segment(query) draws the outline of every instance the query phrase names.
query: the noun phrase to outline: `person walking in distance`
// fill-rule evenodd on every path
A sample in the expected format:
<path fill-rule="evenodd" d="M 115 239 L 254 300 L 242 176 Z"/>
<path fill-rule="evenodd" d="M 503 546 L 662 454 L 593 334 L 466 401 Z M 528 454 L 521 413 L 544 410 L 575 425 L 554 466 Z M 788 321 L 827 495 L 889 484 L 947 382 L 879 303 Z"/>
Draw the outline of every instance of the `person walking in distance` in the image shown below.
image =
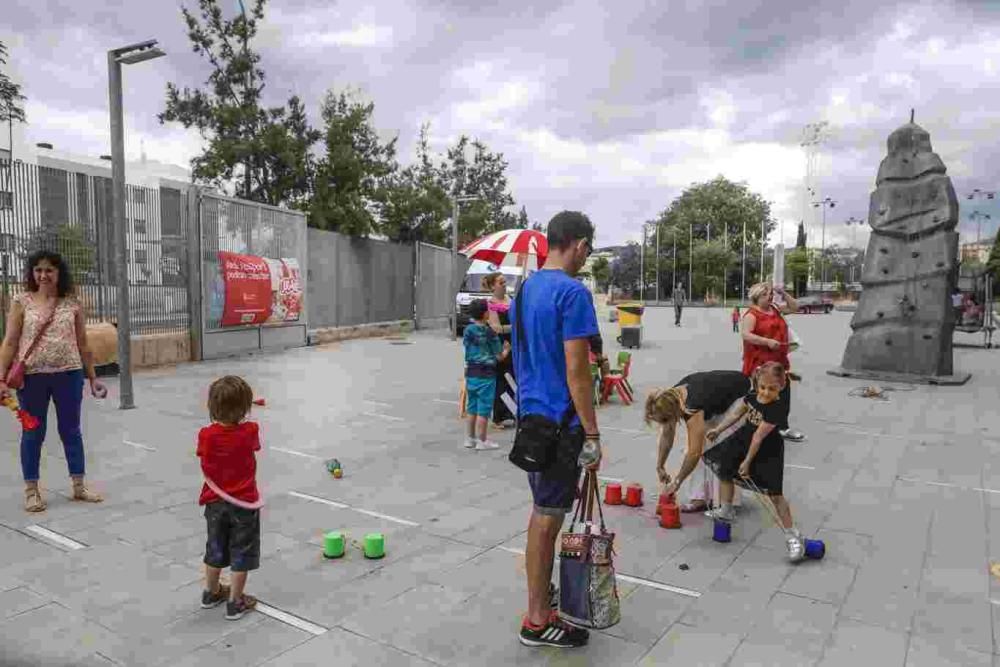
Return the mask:
<path fill-rule="evenodd" d="M 675 326 L 681 326 L 681 319 L 683 306 L 686 302 L 687 297 L 681 283 L 678 282 L 673 292 L 673 300 L 675 315 Z"/>
<path fill-rule="evenodd" d="M 594 229 L 591 222 L 582 212 L 564 211 L 552 218 L 547 227 L 549 254 L 544 267 L 524 282 L 509 311 L 512 322 L 514 361 L 518 387 L 519 429 L 534 416 L 563 426 L 567 434 L 559 439 L 553 462 L 543 471 L 527 473 L 534 502 L 527 533 L 526 560 L 528 607 L 518 638 L 526 646 L 580 647 L 589 643 L 588 631 L 570 626 L 560 620 L 552 602 L 557 593 L 551 583 L 556 541 L 566 514 L 572 507 L 582 464 L 595 471 L 600 465 L 602 452 L 593 400 L 593 388 L 589 362 L 590 338 L 600 333 L 590 292 L 575 278 L 592 252 Z"/>

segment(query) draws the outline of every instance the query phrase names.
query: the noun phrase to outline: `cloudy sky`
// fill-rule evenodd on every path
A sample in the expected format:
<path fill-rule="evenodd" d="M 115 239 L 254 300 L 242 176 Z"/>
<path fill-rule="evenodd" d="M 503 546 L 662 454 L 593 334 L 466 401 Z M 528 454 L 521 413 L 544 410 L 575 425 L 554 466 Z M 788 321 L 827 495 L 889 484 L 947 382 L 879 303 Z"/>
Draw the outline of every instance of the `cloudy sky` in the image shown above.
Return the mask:
<path fill-rule="evenodd" d="M 533 220 L 544 221 L 563 208 L 586 210 L 597 225 L 600 246 L 639 238 L 642 222 L 655 216 L 689 185 L 721 175 L 746 184 L 769 200 L 790 244 L 803 211 L 806 159 L 800 144 L 806 124 L 827 121 L 832 129 L 817 161 L 817 195 L 837 201 L 826 220 L 826 243 L 864 243 L 868 231 L 852 232 L 843 221 L 864 216 L 888 133 L 908 120 L 911 106 L 946 164 L 961 200 L 963 240 L 974 240 L 977 233 L 967 192 L 999 188 L 1000 2 L 989 0 L 922 3 L 887 0 L 674 0 L 670 2 L 439 0 L 332 2 L 324 0 L 270 0 L 258 41 L 268 79 L 267 102 L 276 104 L 297 92 L 316 119 L 323 94 L 331 88 L 358 87 L 376 104 L 375 124 L 386 137 L 398 134 L 402 160 L 408 161 L 421 122 L 431 122 L 433 146 L 440 151 L 462 133 L 477 136 L 508 159 L 512 193 Z M 177 0 L 5 0 L 0 38 L 12 51 L 8 68 L 28 94 L 26 140 L 93 155 L 109 152 L 106 49 L 151 38 L 158 39 L 170 57 L 125 69 L 127 153 L 137 158 L 142 144 L 150 158 L 184 165 L 198 150 L 199 136 L 157 122 L 167 81 L 197 87 L 208 77 L 208 65 L 190 50 Z M 993 215 L 980 233 L 993 235 L 1000 220 L 1000 198 L 978 206 Z M 822 235 L 819 209 L 807 212 L 811 246 Z M 220 0 L 225 13 L 238 12 L 236 0 Z"/>

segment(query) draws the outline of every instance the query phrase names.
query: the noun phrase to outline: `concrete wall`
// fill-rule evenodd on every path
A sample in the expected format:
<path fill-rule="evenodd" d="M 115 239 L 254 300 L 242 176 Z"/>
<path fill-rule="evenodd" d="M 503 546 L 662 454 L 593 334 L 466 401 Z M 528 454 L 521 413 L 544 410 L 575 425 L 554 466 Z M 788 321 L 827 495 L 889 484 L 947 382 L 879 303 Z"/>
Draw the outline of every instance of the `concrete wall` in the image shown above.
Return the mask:
<path fill-rule="evenodd" d="M 421 328 L 431 328 L 439 326 L 448 326 L 449 318 L 455 314 L 455 291 L 471 262 L 463 256 L 459 256 L 456 264 L 449 249 L 421 243 L 419 247 L 419 271 L 417 283 L 417 325 Z"/>
<path fill-rule="evenodd" d="M 351 326 L 362 324 L 413 319 L 413 245 L 349 237 L 333 232 L 309 228 L 308 233 L 309 272 L 307 305 L 311 329 Z"/>

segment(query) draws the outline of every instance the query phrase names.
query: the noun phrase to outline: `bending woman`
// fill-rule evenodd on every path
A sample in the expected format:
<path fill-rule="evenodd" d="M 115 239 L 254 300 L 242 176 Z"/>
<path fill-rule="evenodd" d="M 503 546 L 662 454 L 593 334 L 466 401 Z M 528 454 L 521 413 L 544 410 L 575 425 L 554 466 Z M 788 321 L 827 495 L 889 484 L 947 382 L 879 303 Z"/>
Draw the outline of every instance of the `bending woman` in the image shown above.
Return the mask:
<path fill-rule="evenodd" d="M 675 494 L 687 478 L 697 470 L 696 485 L 689 496 L 689 502 L 681 507 L 684 512 L 707 511 L 713 497 L 711 480 L 702 461 L 707 430 L 720 422 L 734 404 L 738 404 L 751 389 L 750 379 L 738 371 L 718 370 L 694 373 L 684 377 L 673 387 L 654 390 L 647 398 L 645 412 L 646 424 L 655 422 L 660 426 L 656 467 L 659 481 L 667 487 L 665 492 Z M 674 477 L 666 471 L 666 461 L 673 445 L 677 423 L 683 420 L 687 431 L 687 448 L 680 469 Z"/>
<path fill-rule="evenodd" d="M 487 302 L 488 312 L 487 324 L 500 336 L 501 343 L 511 343 L 511 329 L 509 317 L 510 300 L 507 294 L 507 284 L 505 275 L 499 271 L 484 276 L 482 283 L 484 289 L 491 292 L 491 296 Z M 512 400 L 514 393 L 506 379 L 506 373 L 514 377 L 513 355 L 508 355 L 506 359 L 497 363 L 496 387 L 492 413 L 492 420 L 495 426 L 503 427 L 514 420 L 514 415 L 502 399 L 505 392 Z"/>

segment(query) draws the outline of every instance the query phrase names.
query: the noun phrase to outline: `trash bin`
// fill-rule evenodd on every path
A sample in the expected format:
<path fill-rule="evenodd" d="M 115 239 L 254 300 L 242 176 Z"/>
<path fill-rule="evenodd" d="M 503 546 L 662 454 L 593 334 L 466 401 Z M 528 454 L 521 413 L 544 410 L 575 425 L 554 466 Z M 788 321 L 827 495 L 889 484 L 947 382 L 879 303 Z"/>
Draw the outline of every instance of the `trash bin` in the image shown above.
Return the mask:
<path fill-rule="evenodd" d="M 637 303 L 625 303 L 617 306 L 619 316 L 618 318 L 620 327 L 635 326 L 641 326 L 641 320 L 644 309 L 644 305 Z"/>

